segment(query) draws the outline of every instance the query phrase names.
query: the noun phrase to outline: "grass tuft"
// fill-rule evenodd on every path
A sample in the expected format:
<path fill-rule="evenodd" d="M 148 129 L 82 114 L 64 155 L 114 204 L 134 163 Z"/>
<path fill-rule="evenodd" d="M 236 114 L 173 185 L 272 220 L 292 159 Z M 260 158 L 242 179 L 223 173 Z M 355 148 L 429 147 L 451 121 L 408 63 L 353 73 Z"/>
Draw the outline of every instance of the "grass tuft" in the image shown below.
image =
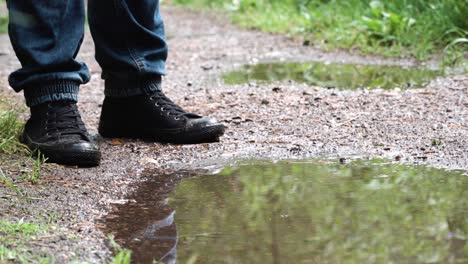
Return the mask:
<path fill-rule="evenodd" d="M 18 140 L 23 129 L 23 123 L 19 120 L 17 112 L 11 111 L 0 111 L 0 153 L 8 154 L 19 153 L 27 153 L 28 151 L 27 147 L 22 144 Z"/>
<path fill-rule="evenodd" d="M 42 172 L 42 166 L 46 160 L 42 154 L 38 153 L 35 159 L 31 158 L 31 152 L 25 144 L 20 143 L 19 139 L 24 127 L 24 123 L 19 117 L 20 110 L 12 108 L 4 98 L 0 97 L 0 167 L 1 171 L 0 178 L 0 183 L 4 183 L 18 194 L 22 193 L 14 183 L 16 178 L 34 184 L 39 184 Z M 11 173 L 10 170 L 22 172 L 19 174 Z M 9 180 L 6 175 L 12 176 L 13 180 Z M 23 168 L 25 163 L 27 168 Z"/>
<path fill-rule="evenodd" d="M 0 182 L 2 182 L 4 183 L 10 188 L 14 191 L 15 191 L 17 195 L 23 196 L 23 194 L 21 190 L 11 181 L 7 178 L 2 169 L 0 167 Z"/>
<path fill-rule="evenodd" d="M 32 243 L 36 240 L 38 235 L 45 233 L 49 226 L 31 222 L 27 222 L 22 219 L 15 221 L 10 221 L 0 220 L 0 263 L 53 263 L 54 261 L 52 256 L 41 254 L 35 254 L 29 250 L 27 244 Z"/>
<path fill-rule="evenodd" d="M 34 185 L 39 183 L 42 173 L 42 165 L 46 162 L 47 158 L 46 158 L 39 152 L 37 155 L 36 159 L 35 159 L 30 172 L 26 173 L 21 176 L 21 179 L 29 182 Z"/>

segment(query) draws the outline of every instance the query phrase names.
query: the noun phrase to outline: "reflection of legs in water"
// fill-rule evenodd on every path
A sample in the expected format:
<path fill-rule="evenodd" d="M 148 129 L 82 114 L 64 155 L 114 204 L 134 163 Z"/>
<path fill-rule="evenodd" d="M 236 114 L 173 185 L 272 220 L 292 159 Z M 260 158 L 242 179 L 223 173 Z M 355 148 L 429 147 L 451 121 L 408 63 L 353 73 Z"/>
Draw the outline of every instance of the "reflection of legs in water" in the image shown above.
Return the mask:
<path fill-rule="evenodd" d="M 188 174 L 166 175 L 158 175 L 155 181 L 151 181 L 141 185 L 129 199 L 135 201 L 130 203 L 118 205 L 116 209 L 106 220 L 106 232 L 114 233 L 116 241 L 120 243 L 126 248 L 132 249 L 132 262 L 137 263 L 153 263 L 153 260 L 171 264 L 176 262 L 178 235 L 177 227 L 174 219 L 175 211 L 167 205 L 167 197 L 175 188 L 182 179 L 193 175 Z"/>
<path fill-rule="evenodd" d="M 161 220 L 157 221 L 150 225 L 146 227 L 142 234 L 141 233 L 136 236 L 141 238 L 144 240 L 151 241 L 151 244 L 157 247 L 158 254 L 156 260 L 165 263 L 171 264 L 176 262 L 178 235 L 176 223 L 174 221 L 174 217 L 175 211 L 172 211 L 167 217 Z"/>

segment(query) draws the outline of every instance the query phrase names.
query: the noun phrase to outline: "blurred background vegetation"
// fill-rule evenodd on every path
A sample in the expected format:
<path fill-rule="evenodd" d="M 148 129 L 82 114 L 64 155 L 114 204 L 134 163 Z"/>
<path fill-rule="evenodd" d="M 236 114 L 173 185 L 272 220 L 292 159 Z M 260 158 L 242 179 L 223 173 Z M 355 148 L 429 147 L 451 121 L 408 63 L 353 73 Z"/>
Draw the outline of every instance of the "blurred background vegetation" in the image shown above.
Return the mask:
<path fill-rule="evenodd" d="M 6 33 L 7 31 L 7 27 L 8 21 L 7 17 L 4 17 L 0 16 L 0 33 Z"/>
<path fill-rule="evenodd" d="M 194 8 L 212 8 L 229 12 L 232 16 L 234 23 L 246 28 L 263 30 L 268 32 L 281 33 L 303 37 L 306 45 L 313 44 L 325 49 L 338 49 L 357 50 L 363 53 L 372 53 L 379 54 L 389 57 L 414 57 L 421 60 L 428 59 L 431 55 L 438 54 L 447 62 L 451 64 L 463 59 L 468 47 L 468 20 L 466 16 L 468 12 L 468 0 L 392 0 L 386 1 L 348 0 L 200 0 L 166 0 L 171 4 L 187 6 Z M 0 14 L 0 33 L 6 33 L 7 18 Z"/>
<path fill-rule="evenodd" d="M 414 57 L 418 59 L 428 59 L 431 55 L 443 53 L 450 55 L 457 54 L 456 59 L 463 59 L 463 53 L 467 51 L 468 37 L 468 0 L 393 0 L 387 1 L 345 0 L 170 0 L 171 3 L 196 8 L 213 8 L 226 10 L 232 14 L 233 21 L 239 25 L 248 28 L 260 29 L 268 32 L 285 33 L 295 36 L 304 36 L 304 44 L 315 44 L 322 48 L 331 49 L 342 48 L 352 50 L 358 50 L 364 53 L 375 53 L 391 57 Z"/>
<path fill-rule="evenodd" d="M 378 160 L 369 161 L 356 160 L 346 165 L 323 162 L 295 162 L 261 163 L 224 169 L 220 174 L 191 178 L 183 181 L 169 197 L 169 206 L 174 208 L 180 240 L 178 251 L 180 262 L 184 263 L 193 255 L 201 257 L 197 260 L 201 263 L 343 263 L 468 263 L 468 219 L 466 215 L 468 207 L 468 178 L 460 171 L 448 171 L 421 166 L 392 165 Z"/>

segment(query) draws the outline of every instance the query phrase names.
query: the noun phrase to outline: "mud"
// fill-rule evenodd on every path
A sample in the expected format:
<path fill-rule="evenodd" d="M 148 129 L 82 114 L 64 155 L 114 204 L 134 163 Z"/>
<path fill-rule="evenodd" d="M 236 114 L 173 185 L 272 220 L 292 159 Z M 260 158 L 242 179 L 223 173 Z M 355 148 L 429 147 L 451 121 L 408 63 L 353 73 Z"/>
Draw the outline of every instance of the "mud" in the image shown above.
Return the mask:
<path fill-rule="evenodd" d="M 151 170 L 153 176 L 185 169 L 194 169 L 231 164 L 240 159 L 258 158 L 275 160 L 297 158 L 332 158 L 344 161 L 358 157 L 378 157 L 387 158 L 398 163 L 423 164 L 451 169 L 467 169 L 468 151 L 467 99 L 468 77 L 463 75 L 438 78 L 423 89 L 385 91 L 381 89 L 352 91 L 324 88 L 291 82 L 277 82 L 263 85 L 253 84 L 225 85 L 221 75 L 246 64 L 274 61 L 314 61 L 387 65 L 415 66 L 419 63 L 409 59 L 387 59 L 369 56 L 365 57 L 341 51 L 329 53 L 303 46 L 301 42 L 260 32 L 239 30 L 226 22 L 223 15 L 187 11 L 165 7 L 162 12 L 166 20 L 170 50 L 168 65 L 169 74 L 164 81 L 164 89 L 169 96 L 188 110 L 204 115 L 214 116 L 228 125 L 228 132 L 220 143 L 182 146 L 155 144 L 129 140 L 105 140 L 96 136 L 103 153 L 102 165 L 98 168 L 82 169 L 49 165 L 44 170 L 41 184 L 37 186 L 20 185 L 33 199 L 23 199 L 13 196 L 0 200 L 0 213 L 3 219 L 37 219 L 54 215 L 54 224 L 49 235 L 37 249 L 55 256 L 56 262 L 61 263 L 73 260 L 85 260 L 91 262 L 105 262 L 111 254 L 106 242 L 108 237 L 99 229 L 99 221 L 143 180 L 142 173 Z M 81 89 L 79 106 L 90 131 L 95 135 L 103 96 L 103 82 L 99 79 L 101 70 L 93 58 L 93 45 L 88 33 L 79 57 L 87 63 L 92 73 L 92 81 Z M 21 102 L 21 95 L 15 94 L 8 88 L 7 74 L 19 65 L 5 35 L 0 36 L 0 90 Z M 9 177 L 18 177 L 18 172 L 10 172 Z"/>

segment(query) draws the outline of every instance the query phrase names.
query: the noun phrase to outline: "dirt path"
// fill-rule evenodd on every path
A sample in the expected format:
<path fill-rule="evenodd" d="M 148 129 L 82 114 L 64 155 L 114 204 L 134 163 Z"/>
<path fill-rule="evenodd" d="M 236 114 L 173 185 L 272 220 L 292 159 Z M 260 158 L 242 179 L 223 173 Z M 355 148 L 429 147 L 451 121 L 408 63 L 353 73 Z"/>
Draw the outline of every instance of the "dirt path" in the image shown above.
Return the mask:
<path fill-rule="evenodd" d="M 285 82 L 259 86 L 250 84 L 230 86 L 223 84 L 219 77 L 221 73 L 247 63 L 262 61 L 292 60 L 297 61 L 313 60 L 401 65 L 414 65 L 414 61 L 355 56 L 344 52 L 326 53 L 279 36 L 237 29 L 221 19 L 209 14 L 190 12 L 164 7 L 170 50 L 168 65 L 169 74 L 164 83 L 164 89 L 173 99 L 189 110 L 205 115 L 211 115 L 225 121 L 230 128 L 221 143 L 186 146 L 152 144 L 135 141 L 108 141 L 97 137 L 103 153 L 102 165 L 98 168 L 82 169 L 60 167 L 45 169 L 42 185 L 33 187 L 23 186 L 35 200 L 0 199 L 0 214 L 5 218 L 55 215 L 56 227 L 37 249 L 54 255 L 57 263 L 78 259 L 101 263 L 111 254 L 106 246 L 106 235 L 97 229 L 98 220 L 116 203 L 120 203 L 130 189 L 130 184 L 143 181 L 145 177 L 154 176 L 150 171 L 171 171 L 227 164 L 239 159 L 253 158 L 280 159 L 316 157 L 346 158 L 359 157 L 382 157 L 404 163 L 425 164 L 450 168 L 468 169 L 468 76 L 455 76 L 436 80 L 426 89 L 383 91 L 341 91 Z M 80 55 L 90 68 L 94 79 L 80 91 L 80 106 L 85 120 L 91 133 L 95 134 L 102 100 L 103 83 L 99 78 L 101 70 L 93 58 L 92 40 L 87 36 Z M 20 96 L 7 91 L 7 74 L 18 65 L 5 35 L 0 37 L 0 90 L 22 100 Z M 436 140 L 442 144 L 432 144 Z"/>

